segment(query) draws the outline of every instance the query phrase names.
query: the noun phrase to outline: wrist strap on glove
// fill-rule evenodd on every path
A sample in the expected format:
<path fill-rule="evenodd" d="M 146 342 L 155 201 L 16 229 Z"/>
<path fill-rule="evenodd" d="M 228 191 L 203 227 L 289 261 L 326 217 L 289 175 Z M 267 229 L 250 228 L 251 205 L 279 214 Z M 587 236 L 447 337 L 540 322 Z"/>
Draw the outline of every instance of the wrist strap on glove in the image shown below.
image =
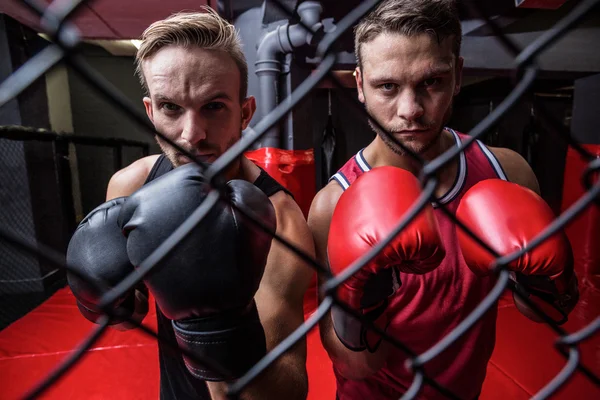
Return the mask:
<path fill-rule="evenodd" d="M 572 273 L 564 282 L 551 279 L 545 276 L 526 275 L 519 273 L 515 273 L 516 283 L 515 288 L 522 296 L 527 298 L 532 302 L 558 325 L 564 324 L 568 319 L 568 315 L 578 301 L 579 297 L 576 274 Z"/>
<path fill-rule="evenodd" d="M 175 334 L 179 347 L 194 355 L 198 355 L 198 361 L 183 355 L 185 363 L 190 373 L 196 378 L 208 381 L 225 381 L 239 378 L 260 360 L 266 353 L 266 341 L 264 331 L 259 319 L 258 312 L 254 301 L 248 308 L 242 311 L 225 315 L 219 314 L 209 317 L 203 317 L 172 321 Z M 201 364 L 202 359 L 209 359 L 221 369 L 225 374 L 210 369 L 210 366 Z"/>
<path fill-rule="evenodd" d="M 391 320 L 387 314 L 387 310 L 390 300 L 402 285 L 399 272 L 398 266 L 391 266 L 376 274 L 370 275 L 363 288 L 358 304 L 348 304 L 352 303 L 351 299 L 339 299 L 345 301 L 349 306 L 355 309 L 382 330 L 385 332 Z M 378 333 L 368 327 L 355 317 L 334 305 L 331 310 L 334 331 L 342 344 L 350 350 L 358 352 L 366 350 L 372 353 L 376 351 L 381 342 L 382 338 Z"/>
<path fill-rule="evenodd" d="M 376 351 L 382 341 L 382 337 L 376 332 L 368 327 L 355 317 L 344 310 L 334 305 L 331 310 L 331 314 L 334 330 L 338 338 L 347 349 L 358 352 L 367 350 L 372 353 Z M 385 331 L 391 320 L 386 316 L 385 311 L 388 305 L 388 300 L 384 300 L 379 306 L 369 310 L 359 310 L 366 318 L 374 323 L 381 330 Z"/>

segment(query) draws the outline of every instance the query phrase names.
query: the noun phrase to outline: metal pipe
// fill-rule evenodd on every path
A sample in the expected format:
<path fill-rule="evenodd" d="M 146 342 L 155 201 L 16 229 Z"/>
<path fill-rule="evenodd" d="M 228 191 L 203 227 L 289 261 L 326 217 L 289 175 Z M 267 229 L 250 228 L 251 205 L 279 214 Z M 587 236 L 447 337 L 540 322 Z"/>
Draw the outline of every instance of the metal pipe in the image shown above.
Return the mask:
<path fill-rule="evenodd" d="M 258 106 L 260 118 L 264 118 L 278 105 L 278 85 L 282 62 L 278 61 L 281 56 L 292 52 L 294 48 L 311 43 L 313 35 L 300 24 L 290 25 L 286 23 L 265 35 L 257 50 L 256 73 L 258 77 L 259 93 Z M 322 26 L 320 19 L 322 8 L 319 2 L 307 1 L 298 6 L 298 13 L 303 23 L 315 31 Z M 265 134 L 258 146 L 280 148 L 280 126 L 275 126 Z"/>

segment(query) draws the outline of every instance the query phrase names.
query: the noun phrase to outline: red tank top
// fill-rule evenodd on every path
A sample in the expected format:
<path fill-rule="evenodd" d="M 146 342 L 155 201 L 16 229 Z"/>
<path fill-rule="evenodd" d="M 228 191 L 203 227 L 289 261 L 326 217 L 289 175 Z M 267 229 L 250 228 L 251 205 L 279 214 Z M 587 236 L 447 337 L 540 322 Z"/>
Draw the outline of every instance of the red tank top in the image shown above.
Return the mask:
<path fill-rule="evenodd" d="M 421 354 L 438 342 L 467 317 L 490 291 L 495 282 L 493 278 L 479 278 L 467 268 L 458 244 L 455 225 L 441 210 L 435 209 L 436 215 L 446 251 L 446 255 L 440 266 L 432 272 L 423 275 L 399 274 L 402 284 L 400 292 L 395 296 L 390 305 L 394 316 L 387 332 L 400 340 L 417 354 Z M 425 373 L 462 399 L 474 399 L 479 395 L 486 373 L 487 364 L 494 348 L 495 338 L 496 307 L 492 308 L 482 319 L 449 348 L 425 365 Z M 394 348 L 389 356 L 386 366 L 367 379 L 356 381 L 347 380 L 335 371 L 339 400 L 361 399 L 398 399 L 411 385 L 414 376 L 405 369 L 406 353 Z M 439 201 L 454 214 L 461 199 L 467 190 L 479 181 L 492 178 L 507 179 L 498 160 L 482 142 L 476 141 L 460 155 L 458 171 L 454 184 Z M 358 176 L 371 169 L 360 150 L 331 179 L 335 180 L 346 190 Z M 429 385 L 424 383 L 417 398 L 434 399 L 447 399 Z M 446 128 L 455 138 L 457 145 L 468 136 Z"/>

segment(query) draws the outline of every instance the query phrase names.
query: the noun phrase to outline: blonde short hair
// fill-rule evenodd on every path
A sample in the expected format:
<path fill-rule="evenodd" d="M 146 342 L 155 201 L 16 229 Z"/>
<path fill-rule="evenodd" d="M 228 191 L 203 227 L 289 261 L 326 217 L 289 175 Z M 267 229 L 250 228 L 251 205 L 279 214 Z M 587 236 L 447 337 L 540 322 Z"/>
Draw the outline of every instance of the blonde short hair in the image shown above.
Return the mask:
<path fill-rule="evenodd" d="M 413 36 L 425 33 L 433 35 L 439 42 L 453 34 L 453 52 L 457 58 L 460 53 L 462 30 L 457 8 L 456 0 L 385 0 L 355 26 L 354 32 L 355 52 L 358 66 L 362 68 L 361 45 L 374 39 L 381 33 L 396 33 L 408 36 Z"/>
<path fill-rule="evenodd" d="M 204 12 L 187 13 L 183 12 L 173 14 L 167 18 L 153 23 L 142 33 L 141 44 L 135 56 L 135 73 L 139 78 L 144 91 L 148 93 L 148 87 L 142 71 L 142 63 L 162 48 L 170 45 L 187 47 L 196 46 L 205 49 L 223 51 L 231 56 L 239 69 L 240 77 L 240 101 L 246 98 L 248 82 L 248 69 L 246 60 L 241 48 L 241 40 L 237 31 L 234 26 L 220 16 L 209 7 L 202 7 Z"/>

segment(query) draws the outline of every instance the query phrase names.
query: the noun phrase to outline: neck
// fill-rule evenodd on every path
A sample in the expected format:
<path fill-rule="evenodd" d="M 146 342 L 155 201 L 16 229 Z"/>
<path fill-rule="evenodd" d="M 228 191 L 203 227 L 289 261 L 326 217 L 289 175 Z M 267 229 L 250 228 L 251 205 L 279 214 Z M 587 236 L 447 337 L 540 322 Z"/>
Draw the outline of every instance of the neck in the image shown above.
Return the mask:
<path fill-rule="evenodd" d="M 420 161 L 408 154 L 400 155 L 394 152 L 385 144 L 381 138 L 377 135 L 375 139 L 365 148 L 363 154 L 367 161 L 373 168 L 383 166 L 395 166 L 409 171 L 414 175 L 418 177 L 424 165 Z M 455 145 L 455 140 L 452 134 L 448 130 L 443 130 L 437 141 L 432 146 L 419 156 L 426 162 L 431 161 Z M 439 170 L 436 175 L 439 180 L 439 188 L 442 193 L 448 185 L 453 183 L 457 170 L 456 161 L 453 161 L 445 167 Z"/>
<path fill-rule="evenodd" d="M 372 167 L 385 166 L 394 166 L 408 170 L 414 174 L 418 174 L 421 170 L 423 165 L 418 159 L 408 154 L 397 154 L 377 135 L 373 141 L 365 148 L 364 155 Z M 425 161 L 431 161 L 440 155 L 448 149 L 455 143 L 451 133 L 444 130 L 433 145 L 423 153 L 419 154 L 420 158 Z"/>
<path fill-rule="evenodd" d="M 220 175 L 221 175 L 224 182 L 227 182 L 231 180 L 237 179 L 241 179 L 243 174 L 243 172 L 239 160 L 236 160 L 228 166 L 224 170 Z"/>
<path fill-rule="evenodd" d="M 242 156 L 236 160 L 223 172 L 224 181 L 227 182 L 231 180 L 245 180 L 252 183 L 257 179 L 260 174 L 260 170 L 257 165 L 244 156 Z"/>

